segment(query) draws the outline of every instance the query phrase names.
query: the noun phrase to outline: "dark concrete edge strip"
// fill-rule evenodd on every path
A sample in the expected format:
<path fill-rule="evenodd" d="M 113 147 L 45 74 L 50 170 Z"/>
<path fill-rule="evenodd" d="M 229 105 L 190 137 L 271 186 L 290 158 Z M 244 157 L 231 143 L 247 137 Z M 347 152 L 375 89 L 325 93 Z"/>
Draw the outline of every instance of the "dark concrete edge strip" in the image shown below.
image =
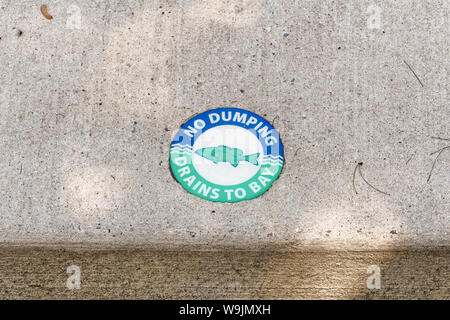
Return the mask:
<path fill-rule="evenodd" d="M 0 242 L 0 249 L 11 248 L 59 249 L 72 250 L 100 250 L 104 251 L 111 250 L 131 250 L 168 251 L 242 251 L 246 252 L 251 251 L 267 251 L 272 252 L 276 251 L 283 252 L 379 252 L 390 251 L 394 252 L 403 251 L 445 251 L 450 250 L 450 243 L 446 244 L 430 245 L 392 245 L 370 246 L 361 244 L 360 246 L 353 245 L 332 247 L 328 245 L 305 245 L 288 243 L 282 244 L 266 244 L 238 245 L 184 244 L 186 245 L 161 243 L 141 244 L 130 243 L 126 244 L 117 244 L 93 242 L 94 243 L 70 243 L 66 242 L 44 243 L 38 243 L 20 242 L 16 243 L 6 242 Z"/>

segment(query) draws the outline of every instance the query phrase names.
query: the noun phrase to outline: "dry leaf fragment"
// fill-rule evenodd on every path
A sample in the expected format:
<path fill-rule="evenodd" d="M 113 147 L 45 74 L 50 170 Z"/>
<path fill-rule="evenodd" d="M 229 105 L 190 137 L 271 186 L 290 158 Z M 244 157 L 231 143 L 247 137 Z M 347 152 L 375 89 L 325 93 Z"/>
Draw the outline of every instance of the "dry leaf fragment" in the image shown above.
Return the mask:
<path fill-rule="evenodd" d="M 43 14 L 44 17 L 49 20 L 53 19 L 52 15 L 49 14 L 47 8 L 48 7 L 44 4 L 45 5 L 41 5 L 40 9 L 42 14 Z"/>

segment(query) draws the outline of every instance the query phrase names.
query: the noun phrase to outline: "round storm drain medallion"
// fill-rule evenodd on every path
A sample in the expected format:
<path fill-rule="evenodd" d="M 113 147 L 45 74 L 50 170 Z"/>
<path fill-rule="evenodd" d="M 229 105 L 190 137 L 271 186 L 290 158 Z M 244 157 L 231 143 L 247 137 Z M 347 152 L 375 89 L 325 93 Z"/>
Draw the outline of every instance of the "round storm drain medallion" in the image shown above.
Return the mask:
<path fill-rule="evenodd" d="M 170 167 L 175 178 L 187 191 L 197 196 L 211 201 L 226 202 L 235 202 L 252 199 L 267 191 L 280 174 L 283 166 L 283 147 L 278 133 L 268 121 L 256 114 L 246 110 L 235 108 L 219 108 L 210 110 L 195 116 L 186 122 L 177 133 L 171 145 L 170 152 Z"/>

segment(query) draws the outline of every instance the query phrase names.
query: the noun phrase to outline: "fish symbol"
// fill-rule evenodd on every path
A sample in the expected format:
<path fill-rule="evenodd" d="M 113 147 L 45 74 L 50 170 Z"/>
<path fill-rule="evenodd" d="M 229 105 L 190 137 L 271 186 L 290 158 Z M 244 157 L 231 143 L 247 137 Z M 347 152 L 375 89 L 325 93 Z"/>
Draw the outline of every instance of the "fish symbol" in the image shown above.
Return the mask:
<path fill-rule="evenodd" d="M 258 161 L 259 153 L 249 155 L 245 155 L 241 149 L 235 148 L 231 148 L 227 146 L 221 145 L 223 146 L 210 147 L 199 149 L 195 151 L 195 153 L 211 161 L 216 164 L 219 162 L 225 162 L 230 163 L 233 167 L 237 167 L 240 161 L 246 161 L 254 165 L 258 165 Z"/>

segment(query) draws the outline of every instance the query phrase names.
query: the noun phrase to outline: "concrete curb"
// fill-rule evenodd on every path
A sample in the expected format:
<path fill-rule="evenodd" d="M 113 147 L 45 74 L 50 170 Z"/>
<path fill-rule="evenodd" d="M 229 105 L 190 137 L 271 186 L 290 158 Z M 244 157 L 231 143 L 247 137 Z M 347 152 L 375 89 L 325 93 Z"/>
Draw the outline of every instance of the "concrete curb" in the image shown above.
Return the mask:
<path fill-rule="evenodd" d="M 0 299 L 7 299 L 290 299 L 449 299 L 450 250 L 404 251 L 332 251 L 308 252 L 248 251 L 162 251 L 136 249 L 126 250 L 47 248 L 0 248 Z M 367 289 L 367 279 L 373 272 L 368 272 L 368 268 L 375 265 L 380 268 L 380 289 Z M 80 269 L 80 289 L 70 289 L 66 286 L 67 280 L 73 274 L 74 266 Z"/>

